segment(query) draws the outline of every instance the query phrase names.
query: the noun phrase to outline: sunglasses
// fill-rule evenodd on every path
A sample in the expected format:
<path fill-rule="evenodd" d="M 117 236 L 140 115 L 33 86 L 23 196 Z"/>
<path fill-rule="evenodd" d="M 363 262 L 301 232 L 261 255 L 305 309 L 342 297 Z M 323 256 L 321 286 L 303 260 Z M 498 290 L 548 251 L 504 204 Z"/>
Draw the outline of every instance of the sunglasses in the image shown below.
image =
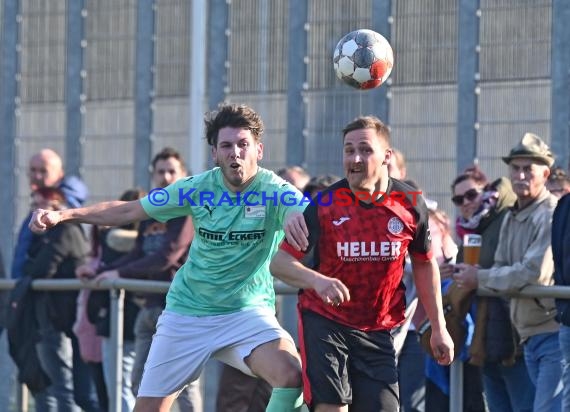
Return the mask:
<path fill-rule="evenodd" d="M 461 206 L 464 204 L 464 200 L 467 199 L 468 201 L 472 201 L 476 199 L 479 195 L 480 194 L 480 190 L 474 188 L 467 191 L 462 195 L 456 195 L 451 198 L 452 202 L 457 206 Z"/>

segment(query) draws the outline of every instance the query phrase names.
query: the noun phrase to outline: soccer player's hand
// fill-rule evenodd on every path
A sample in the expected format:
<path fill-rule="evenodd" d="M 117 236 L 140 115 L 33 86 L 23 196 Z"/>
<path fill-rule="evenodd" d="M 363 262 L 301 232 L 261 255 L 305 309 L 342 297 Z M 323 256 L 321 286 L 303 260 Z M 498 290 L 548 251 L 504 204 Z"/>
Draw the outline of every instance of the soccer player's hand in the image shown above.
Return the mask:
<path fill-rule="evenodd" d="M 53 227 L 58 224 L 61 220 L 60 212 L 56 211 L 52 211 L 41 209 L 36 209 L 33 213 L 28 226 L 32 232 L 39 234 L 44 233 L 49 229 Z"/>
<path fill-rule="evenodd" d="M 297 250 L 302 251 L 306 250 L 308 246 L 308 235 L 309 237 L 308 229 L 306 225 L 303 213 L 299 212 L 292 212 L 287 215 L 284 224 L 284 229 L 287 241 L 292 246 Z"/>
<path fill-rule="evenodd" d="M 338 306 L 350 300 L 350 294 L 348 289 L 341 280 L 324 276 L 318 276 L 315 280 L 313 287 L 315 291 L 321 298 L 324 302 L 331 305 Z"/>
<path fill-rule="evenodd" d="M 454 356 L 454 344 L 452 339 L 449 333 L 445 327 L 440 328 L 433 328 L 430 341 L 430 344 L 434 357 L 440 365 L 449 365 L 453 362 Z"/>

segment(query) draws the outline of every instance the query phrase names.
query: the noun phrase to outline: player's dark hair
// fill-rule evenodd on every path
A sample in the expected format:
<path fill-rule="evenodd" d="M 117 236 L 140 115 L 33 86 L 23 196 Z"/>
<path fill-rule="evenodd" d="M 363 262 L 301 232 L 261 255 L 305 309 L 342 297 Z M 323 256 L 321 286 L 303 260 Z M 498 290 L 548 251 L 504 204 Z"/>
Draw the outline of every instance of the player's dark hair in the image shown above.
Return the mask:
<path fill-rule="evenodd" d="M 347 125 L 343 130 L 343 138 L 350 132 L 355 130 L 366 129 L 375 129 L 378 136 L 382 136 L 390 147 L 390 130 L 381 120 L 374 116 L 362 116 L 357 118 Z"/>
<path fill-rule="evenodd" d="M 228 104 L 221 104 L 217 111 L 208 113 L 205 118 L 206 136 L 209 145 L 216 147 L 218 140 L 218 136 L 219 130 L 226 127 L 239 128 L 249 130 L 252 134 L 256 142 L 260 142 L 264 129 L 264 125 L 262 119 L 253 109 L 246 105 Z"/>
<path fill-rule="evenodd" d="M 452 193 L 454 190 L 456 185 L 466 180 L 470 179 L 474 181 L 478 186 L 484 187 L 488 184 L 488 180 L 486 176 L 483 172 L 478 165 L 474 165 L 465 169 L 464 172 L 455 178 L 451 186 Z"/>
<path fill-rule="evenodd" d="M 160 160 L 166 160 L 170 158 L 174 158 L 180 162 L 182 169 L 186 171 L 186 166 L 184 161 L 180 153 L 176 150 L 170 147 L 165 147 L 158 153 L 154 157 L 151 164 L 153 171 L 156 167 L 156 163 Z"/>

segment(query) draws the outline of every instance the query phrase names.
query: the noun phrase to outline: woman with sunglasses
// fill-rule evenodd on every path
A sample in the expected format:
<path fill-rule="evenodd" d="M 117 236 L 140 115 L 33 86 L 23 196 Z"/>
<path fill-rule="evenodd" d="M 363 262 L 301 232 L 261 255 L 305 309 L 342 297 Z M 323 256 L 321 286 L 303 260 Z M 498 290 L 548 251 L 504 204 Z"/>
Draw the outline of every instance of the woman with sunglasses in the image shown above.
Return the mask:
<path fill-rule="evenodd" d="M 478 297 L 476 301 L 476 314 L 475 329 L 470 349 L 470 364 L 482 366 L 484 391 L 489 412 L 532 411 L 534 388 L 528 375 L 516 332 L 510 321 L 508 300 L 501 298 L 484 298 Z M 476 233 L 482 235 L 482 243 L 479 266 L 483 268 L 490 268 L 493 264 L 502 221 L 509 208 L 514 205 L 516 198 L 508 178 L 501 178 L 489 184 L 484 173 L 476 165 L 467 169 L 452 182 L 452 200 L 459 212 L 456 222 L 456 233 L 459 245 L 458 262 L 463 262 L 462 240 L 465 234 Z"/>

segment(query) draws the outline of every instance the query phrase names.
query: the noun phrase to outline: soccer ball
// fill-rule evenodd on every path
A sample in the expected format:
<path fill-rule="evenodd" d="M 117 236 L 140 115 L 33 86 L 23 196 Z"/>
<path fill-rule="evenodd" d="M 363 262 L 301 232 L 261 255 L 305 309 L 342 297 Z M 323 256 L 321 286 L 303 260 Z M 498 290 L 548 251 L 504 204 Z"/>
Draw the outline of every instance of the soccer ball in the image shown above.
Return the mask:
<path fill-rule="evenodd" d="M 334 67 L 337 77 L 349 85 L 358 89 L 370 89 L 378 87 L 383 84 L 388 77 L 393 67 L 393 51 L 388 41 L 380 34 L 371 30 L 365 29 L 360 29 L 351 32 L 344 36 L 338 43 L 334 51 L 333 59 Z"/>

